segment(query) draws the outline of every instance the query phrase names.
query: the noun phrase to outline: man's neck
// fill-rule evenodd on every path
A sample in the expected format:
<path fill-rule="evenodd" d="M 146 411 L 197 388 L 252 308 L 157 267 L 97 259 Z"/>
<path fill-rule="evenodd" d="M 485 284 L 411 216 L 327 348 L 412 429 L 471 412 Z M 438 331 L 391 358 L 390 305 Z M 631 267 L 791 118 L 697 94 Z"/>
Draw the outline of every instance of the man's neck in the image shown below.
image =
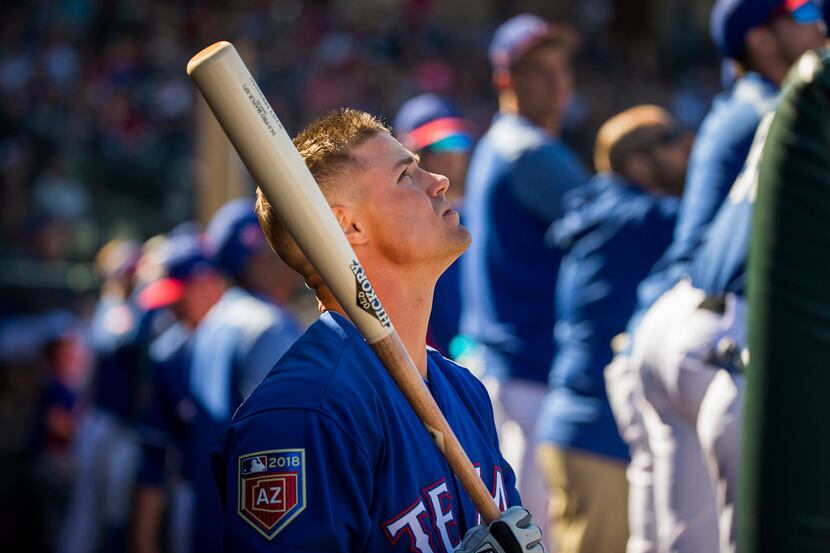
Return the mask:
<path fill-rule="evenodd" d="M 762 64 L 752 64 L 745 68 L 738 78 L 745 76 L 749 73 L 755 73 L 760 76 L 766 81 L 777 87 L 780 87 L 788 72 L 790 67 L 787 63 L 780 60 L 769 60 Z"/>
<path fill-rule="evenodd" d="M 380 266 L 373 262 L 371 269 L 366 269 L 367 275 L 392 322 L 400 338 L 410 355 L 416 367 L 423 378 L 427 376 L 426 335 L 431 310 L 436 278 L 429 276 L 417 275 L 398 266 Z M 348 315 L 327 289 L 318 289 L 318 296 L 322 310 L 335 311 L 348 318 Z"/>

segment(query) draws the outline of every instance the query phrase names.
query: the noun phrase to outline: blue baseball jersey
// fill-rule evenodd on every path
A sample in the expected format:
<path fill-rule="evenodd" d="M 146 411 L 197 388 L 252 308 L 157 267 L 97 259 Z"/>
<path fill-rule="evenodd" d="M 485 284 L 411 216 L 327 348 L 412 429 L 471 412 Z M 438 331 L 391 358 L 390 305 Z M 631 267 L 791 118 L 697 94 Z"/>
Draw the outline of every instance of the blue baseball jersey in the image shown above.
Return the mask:
<path fill-rule="evenodd" d="M 314 323 L 235 413 L 232 424 L 214 451 L 213 466 L 225 509 L 224 551 L 433 552 L 451 551 L 478 520 L 475 509 L 405 398 L 352 323 L 337 313 L 326 312 Z M 513 471 L 500 454 L 491 405 L 485 388 L 467 371 L 429 348 L 427 387 L 501 509 L 520 504 Z"/>
<path fill-rule="evenodd" d="M 556 444 L 614 458 L 627 459 L 628 450 L 618 433 L 607 396 L 603 373 L 612 358 L 611 340 L 623 331 L 636 303 L 636 286 L 648 273 L 670 243 L 676 218 L 679 200 L 673 197 L 655 197 L 613 173 L 597 175 L 588 185 L 572 191 L 565 199 L 566 215 L 551 228 L 552 237 L 565 252 L 556 288 L 556 330 L 557 352 L 551 368 L 549 383 L 551 388 L 537 423 L 538 437 Z"/>
<path fill-rule="evenodd" d="M 672 244 L 649 276 L 638 288 L 638 305 L 629 325 L 629 335 L 632 336 L 641 317 L 656 300 L 687 274 L 690 264 L 714 217 L 743 167 L 751 146 L 755 132 L 763 116 L 775 108 L 778 98 L 778 88 L 759 74 L 750 71 L 736 81 L 730 89 L 717 97 L 700 128 L 691 153 L 687 178 Z"/>
<path fill-rule="evenodd" d="M 144 484 L 161 485 L 164 475 L 165 453 L 173 446 L 181 453 L 181 476 L 195 497 L 188 527 L 192 530 L 179 549 L 202 552 L 219 551 L 221 536 L 222 512 L 209 461 L 213 447 L 230 422 L 233 412 L 269 371 L 300 334 L 291 320 L 275 307 L 251 296 L 239 288 L 230 288 L 205 316 L 191 336 L 184 334 L 179 326 L 162 335 L 153 345 L 156 360 L 153 400 L 144 417 L 143 431 L 145 444 L 140 479 Z"/>
<path fill-rule="evenodd" d="M 542 382 L 546 380 L 554 350 L 553 334 L 554 314 L 552 309 L 556 279 L 562 252 L 546 243 L 545 235 L 550 224 L 561 216 L 561 199 L 566 192 L 587 182 L 588 174 L 571 151 L 553 135 L 518 115 L 500 114 L 476 147 L 472 157 L 466 186 L 465 223 L 473 238 L 471 248 L 461 257 L 462 332 L 479 342 L 483 349 L 487 371 L 494 375 Z"/>
<path fill-rule="evenodd" d="M 769 113 L 764 119 L 757 130 L 754 142 L 743 171 L 736 181 L 714 220 L 689 269 L 689 277 L 693 286 L 713 296 L 732 293 L 743 297 L 745 291 L 746 263 L 749 250 L 752 217 L 758 182 L 758 167 L 761 159 L 768 130 L 773 118 L 773 113 Z"/>

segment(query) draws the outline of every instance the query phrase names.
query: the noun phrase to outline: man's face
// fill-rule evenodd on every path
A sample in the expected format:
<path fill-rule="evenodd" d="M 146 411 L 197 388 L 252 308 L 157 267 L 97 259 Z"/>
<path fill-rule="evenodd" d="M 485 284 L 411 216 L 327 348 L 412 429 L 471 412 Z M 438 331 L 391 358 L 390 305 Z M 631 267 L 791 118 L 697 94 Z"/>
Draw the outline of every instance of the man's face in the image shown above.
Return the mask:
<path fill-rule="evenodd" d="M 194 329 L 212 306 L 214 301 L 206 291 L 211 279 L 214 278 L 213 273 L 206 272 L 204 273 L 195 275 L 184 282 L 182 297 L 175 303 L 171 305 L 171 309 L 177 318 L 186 322 Z"/>
<path fill-rule="evenodd" d="M 789 15 L 782 15 L 774 18 L 770 24 L 770 28 L 775 38 L 784 61 L 787 65 L 791 65 L 803 54 L 809 50 L 824 46 L 826 40 L 824 25 L 821 21 L 814 23 L 798 23 Z"/>
<path fill-rule="evenodd" d="M 353 149 L 352 153 L 361 164 L 355 185 L 360 187 L 360 199 L 355 206 L 355 222 L 365 234 L 368 246 L 393 263 L 405 266 L 434 265 L 443 270 L 466 249 L 470 241 L 469 232 L 459 223 L 459 214 L 453 210 L 445 194 L 449 183 L 446 177 L 428 172 L 420 167 L 416 158 L 389 134 L 377 134 Z"/>
<path fill-rule="evenodd" d="M 568 55 L 563 46 L 542 44 L 530 50 L 513 69 L 511 76 L 521 111 L 535 117 L 560 119 L 570 101 L 573 87 L 572 76 Z"/>
<path fill-rule="evenodd" d="M 689 153 L 689 146 L 680 139 L 658 145 L 653 149 L 651 158 L 653 165 L 655 180 L 660 188 L 664 193 L 676 196 L 682 195 L 687 169 Z"/>

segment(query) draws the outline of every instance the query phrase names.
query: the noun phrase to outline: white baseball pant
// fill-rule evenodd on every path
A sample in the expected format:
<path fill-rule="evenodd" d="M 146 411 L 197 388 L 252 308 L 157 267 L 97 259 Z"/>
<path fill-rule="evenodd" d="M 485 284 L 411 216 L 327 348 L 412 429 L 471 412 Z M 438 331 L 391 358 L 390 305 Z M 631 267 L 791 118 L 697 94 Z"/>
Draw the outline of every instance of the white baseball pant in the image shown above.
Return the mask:
<path fill-rule="evenodd" d="M 642 414 L 654 462 L 654 498 L 658 553 L 716 551 L 720 548 L 719 518 L 713 479 L 707 459 L 730 450 L 728 433 L 719 433 L 722 438 L 713 441 L 720 445 L 708 454 L 704 452 L 698 434 L 698 425 L 709 388 L 715 383 L 709 403 L 713 410 L 711 416 L 704 412 L 703 419 L 708 428 L 717 427 L 710 419 L 717 418 L 715 411 L 725 413 L 717 399 L 723 395 L 714 391 L 720 388 L 719 370 L 711 355 L 725 340 L 742 348 L 745 343 L 745 304 L 733 294 L 725 296 L 722 312 L 701 307 L 706 296 L 684 280 L 661 297 L 644 317 L 636 333 L 631 359 L 639 375 L 643 395 Z M 731 449 L 736 452 L 739 445 L 733 442 Z"/>
<path fill-rule="evenodd" d="M 617 355 L 605 370 L 606 387 L 610 404 L 621 436 L 629 448 L 630 461 L 626 469 L 626 475 L 629 487 L 628 500 L 629 536 L 626 549 L 626 553 L 657 553 L 657 536 L 655 518 L 653 475 L 653 458 L 643 418 L 643 398 L 638 376 L 633 363 L 627 355 Z"/>

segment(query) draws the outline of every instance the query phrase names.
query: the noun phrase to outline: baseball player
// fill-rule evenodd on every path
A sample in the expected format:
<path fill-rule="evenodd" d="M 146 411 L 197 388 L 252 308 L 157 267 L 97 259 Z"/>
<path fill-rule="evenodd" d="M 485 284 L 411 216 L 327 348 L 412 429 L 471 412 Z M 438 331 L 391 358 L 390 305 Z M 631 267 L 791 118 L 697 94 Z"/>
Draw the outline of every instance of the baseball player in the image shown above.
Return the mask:
<path fill-rule="evenodd" d="M 568 148 L 558 137 L 563 115 L 571 97 L 572 81 L 568 47 L 544 20 L 524 13 L 509 20 L 496 29 L 489 52 L 493 70 L 493 82 L 499 96 L 499 113 L 473 152 L 466 189 L 465 220 L 473 237 L 472 247 L 461 260 L 462 298 L 461 331 L 477 342 L 502 429 L 519 426 L 520 435 L 502 435 L 506 455 L 517 468 L 519 488 L 526 506 L 540 517 L 546 512 L 547 498 L 534 454 L 535 422 L 547 389 L 546 380 L 554 354 L 554 290 L 562 253 L 544 242 L 547 228 L 562 215 L 561 198 L 568 191 L 587 182 L 588 174 Z"/>
<path fill-rule="evenodd" d="M 763 115 L 775 107 L 777 88 L 790 66 L 804 50 L 820 46 L 825 41 L 820 12 L 815 2 L 724 0 L 715 5 L 712 16 L 713 39 L 724 54 L 734 60 L 742 74 L 731 90 L 717 101 L 704 122 L 692 153 L 689 177 L 672 247 L 680 245 L 681 254 L 672 269 L 692 278 L 682 280 L 659 299 L 644 316 L 634 336 L 631 362 L 639 373 L 642 416 L 652 455 L 657 551 L 734 550 L 731 514 L 719 538 L 717 505 L 697 430 L 706 417 L 702 401 L 719 367 L 731 368 L 744 341 L 745 318 L 738 283 L 743 279 L 735 275 L 737 266 L 741 273 L 747 243 L 741 241 L 740 224 L 724 222 L 719 215 L 718 227 L 710 227 L 715 196 L 725 196 L 737 175 L 732 174 L 735 167 L 744 166 L 752 138 Z M 737 192 L 727 201 L 739 205 L 748 198 Z M 714 423 L 710 420 L 705 431 L 711 442 Z M 741 217 L 734 212 L 723 216 L 726 221 Z M 729 185 L 718 192 L 730 176 Z"/>
<path fill-rule="evenodd" d="M 222 514 L 209 466 L 211 448 L 230 420 L 232 413 L 299 335 L 292 321 L 276 307 L 257 299 L 231 283 L 226 274 L 220 271 L 217 258 L 209 258 L 198 236 L 183 234 L 169 240 L 163 262 L 167 275 L 141 292 L 140 300 L 148 309 L 168 304 L 180 320 L 177 328 L 161 336 L 153 346 L 156 360 L 153 399 L 144 417 L 144 454 L 136 512 L 136 550 L 156 551 L 164 499 L 165 454 L 172 444 L 180 451 L 182 484 L 175 489 L 170 530 L 173 551 L 215 551 L 219 549 Z"/>
<path fill-rule="evenodd" d="M 443 271 L 464 251 L 471 239 L 446 197 L 447 178 L 420 169 L 417 158 L 392 137 L 387 128 L 373 117 L 357 110 L 345 110 L 327 115 L 312 124 L 293 141 L 325 195 L 421 375 L 504 515 L 488 528 L 481 526 L 475 509 L 413 411 L 369 347 L 278 220 L 268 200 L 258 192 L 257 211 L 267 239 L 283 260 L 302 275 L 317 295 L 322 313 L 238 410 L 232 424 L 214 451 L 214 470 L 225 509 L 225 551 L 461 551 L 542 551 L 540 530 L 521 507 L 512 470 L 501 455 L 488 396 L 482 385 L 468 372 L 426 346 L 425 340 L 434 285 Z"/>
<path fill-rule="evenodd" d="M 686 332 L 696 338 L 686 346 L 691 355 L 702 354 L 703 368 L 695 367 L 700 386 L 704 389 L 702 398 L 694 397 L 699 403 L 697 422 L 698 438 L 714 484 L 720 535 L 720 552 L 734 553 L 736 549 L 736 493 L 740 456 L 741 417 L 743 401 L 744 379 L 741 373 L 746 361 L 746 310 L 744 300 L 746 259 L 749 249 L 749 239 L 754 201 L 757 195 L 758 169 L 768 128 L 773 116 L 772 112 L 762 120 L 744 170 L 733 186 L 727 199 L 716 216 L 707 235 L 689 269 L 688 284 L 695 291 L 687 293 L 690 297 L 695 294 L 701 298 L 694 312 L 687 314 L 687 320 L 696 327 Z"/>
<path fill-rule="evenodd" d="M 292 299 L 298 288 L 300 281 L 296 273 L 282 263 L 272 252 L 266 242 L 253 209 L 253 199 L 239 198 L 230 201 L 217 210 L 205 231 L 205 247 L 208 254 L 225 275 L 239 287 L 260 299 L 276 306 L 290 319 L 290 314 L 286 307 Z"/>
<path fill-rule="evenodd" d="M 557 325 L 555 333 L 557 348 L 549 380 L 551 388 L 538 421 L 540 467 L 550 487 L 554 536 L 562 553 L 593 552 L 624 553 L 628 536 L 626 465 L 629 451 L 619 435 L 606 394 L 603 370 L 612 359 L 611 340 L 624 329 L 636 302 L 636 287 L 670 243 L 689 151 L 671 116 L 657 105 L 633 107 L 610 119 L 598 132 L 594 158 L 599 173 L 590 183 L 567 194 L 564 202 L 565 216 L 552 226 L 550 236 L 565 253 L 556 288 Z"/>
<path fill-rule="evenodd" d="M 466 129 L 466 124 L 455 107 L 446 99 L 433 94 L 423 94 L 410 99 L 402 105 L 394 119 L 393 126 L 395 134 L 404 146 L 420 156 L 420 166 L 426 171 L 446 176 L 453 186 L 446 191 L 447 198 L 463 219 L 463 184 L 466 177 L 472 140 Z M 460 304 L 459 261 L 456 261 L 445 271 L 436 284 L 428 332 L 428 343 L 446 356 L 452 356 L 451 345 L 454 338 L 459 334 Z"/>
<path fill-rule="evenodd" d="M 80 553 L 98 551 L 120 551 L 126 549 L 130 502 L 124 500 L 132 495 L 140 453 L 139 440 L 134 428 L 149 363 L 147 352 L 150 343 L 169 322 L 160 312 L 145 312 L 136 303 L 135 293 L 138 286 L 136 271 L 141 254 L 141 246 L 135 242 L 118 240 L 104 246 L 98 256 L 98 264 L 106 280 L 91 325 L 91 340 L 96 356 L 92 410 L 81 426 L 75 446 L 77 473 L 74 480 L 70 503 L 59 540 L 58 550 L 65 553 Z"/>

